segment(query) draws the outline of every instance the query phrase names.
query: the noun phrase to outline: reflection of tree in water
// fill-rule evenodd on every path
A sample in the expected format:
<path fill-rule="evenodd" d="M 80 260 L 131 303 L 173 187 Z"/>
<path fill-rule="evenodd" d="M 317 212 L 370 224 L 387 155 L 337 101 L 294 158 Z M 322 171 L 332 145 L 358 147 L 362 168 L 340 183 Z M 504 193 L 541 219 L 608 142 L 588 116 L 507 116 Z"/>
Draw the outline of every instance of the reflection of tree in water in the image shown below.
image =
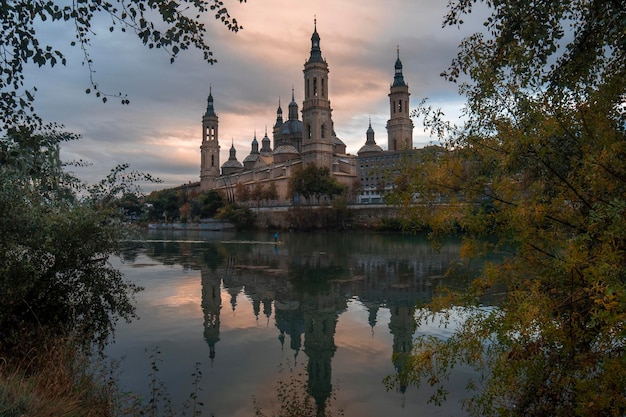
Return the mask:
<path fill-rule="evenodd" d="M 308 382 L 310 378 L 308 371 L 304 369 L 302 364 L 281 363 L 279 367 L 279 378 L 276 383 L 275 390 L 277 398 L 277 405 L 268 411 L 263 411 L 263 406 L 254 396 L 253 398 L 255 413 L 255 417 L 327 417 L 344 416 L 344 411 L 336 406 L 336 395 L 338 389 L 334 388 L 323 404 L 319 404 L 317 399 L 310 395 L 308 387 Z"/>

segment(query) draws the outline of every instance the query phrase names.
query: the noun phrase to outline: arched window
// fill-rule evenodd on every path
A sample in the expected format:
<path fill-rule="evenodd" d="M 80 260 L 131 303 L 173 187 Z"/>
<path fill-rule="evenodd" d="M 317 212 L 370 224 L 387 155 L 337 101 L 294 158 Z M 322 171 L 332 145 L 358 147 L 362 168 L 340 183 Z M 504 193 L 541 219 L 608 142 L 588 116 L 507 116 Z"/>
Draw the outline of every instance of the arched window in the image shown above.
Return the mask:
<path fill-rule="evenodd" d="M 310 97 L 310 80 L 307 78 L 305 82 L 306 88 L 306 96 L 307 98 Z"/>
<path fill-rule="evenodd" d="M 401 113 L 402 113 L 402 100 L 398 100 L 398 112 Z"/>
<path fill-rule="evenodd" d="M 325 138 L 325 125 L 322 124 L 321 129 L 321 137 L 322 139 Z"/>
<path fill-rule="evenodd" d="M 311 139 L 311 125 L 309 124 L 307 124 L 307 138 L 310 139 Z"/>
<path fill-rule="evenodd" d="M 211 155 L 211 166 L 213 167 L 215 164 L 215 155 Z"/>
<path fill-rule="evenodd" d="M 317 78 L 313 78 L 313 95 L 316 96 L 318 95 L 317 88 Z"/>
<path fill-rule="evenodd" d="M 325 87 L 324 78 L 322 78 L 321 81 L 321 96 L 324 97 L 325 97 Z"/>

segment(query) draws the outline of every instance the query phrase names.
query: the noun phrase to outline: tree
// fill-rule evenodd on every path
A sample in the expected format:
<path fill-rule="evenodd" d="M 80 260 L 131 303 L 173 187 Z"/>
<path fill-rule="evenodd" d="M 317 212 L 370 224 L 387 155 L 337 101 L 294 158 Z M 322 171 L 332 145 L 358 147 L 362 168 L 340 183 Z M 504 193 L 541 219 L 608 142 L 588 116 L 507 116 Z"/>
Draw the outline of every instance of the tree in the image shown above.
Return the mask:
<path fill-rule="evenodd" d="M 314 164 L 308 164 L 307 166 L 296 171 L 289 181 L 289 191 L 293 198 L 297 193 L 310 201 L 310 197 L 316 197 L 318 201 L 322 196 L 326 196 L 330 198 L 335 195 L 339 195 L 345 191 L 345 187 L 338 183 L 336 179 L 331 177 L 328 168 L 324 167 L 319 167 Z"/>
<path fill-rule="evenodd" d="M 419 109 L 428 127 L 445 139 L 449 152 L 438 154 L 411 171 L 405 192 L 444 196 L 448 204 L 436 211 L 425 209 L 422 214 L 437 235 L 461 227 L 465 234 L 462 255 L 469 257 L 496 250 L 504 259 L 488 264 L 465 293 L 446 288 L 424 311 L 421 320 L 433 319 L 438 311 L 446 317 L 461 317 L 453 336 L 445 340 L 424 337 L 417 340 L 408 370 L 394 382 L 427 382 L 436 389 L 432 398 L 435 402 L 445 397 L 444 382 L 452 367 L 462 362 L 476 367 L 481 377 L 472 384 L 476 391 L 465 405 L 472 415 L 569 416 L 625 415 L 626 411 L 626 327 L 626 220 L 626 9 L 621 1 L 521 2 L 488 0 L 489 16 L 485 22 L 486 34 L 477 33 L 465 39 L 444 77 L 460 84 L 460 91 L 467 96 L 466 119 L 462 126 L 451 126 L 443 120 L 441 113 L 424 105 Z M 481 2 L 474 0 L 452 1 L 444 25 L 456 25 Z M 493 308 L 483 308 L 485 300 L 492 300 Z"/>
<path fill-rule="evenodd" d="M 241 202 L 245 202 L 249 200 L 250 198 L 250 192 L 247 186 L 240 182 L 238 182 L 235 187 L 235 193 L 236 201 Z"/>
<path fill-rule="evenodd" d="M 210 191 L 202 193 L 198 196 L 198 200 L 200 204 L 200 213 L 201 218 L 210 218 L 214 217 L 217 213 L 219 209 L 225 205 L 224 199 L 220 193 L 214 190 L 210 190 Z"/>
<path fill-rule="evenodd" d="M 134 307 L 130 301 L 138 288 L 124 280 L 120 272 L 109 264 L 108 257 L 118 250 L 123 239 L 128 237 L 130 229 L 122 223 L 121 213 L 116 203 L 122 196 L 132 191 L 139 192 L 126 180 L 134 178 L 145 178 L 139 173 L 128 172 L 126 166 L 117 167 L 101 182 L 93 186 L 88 186 L 64 171 L 64 165 L 58 158 L 58 144 L 77 137 L 49 127 L 46 131 L 34 132 L 29 130 L 11 131 L 8 136 L 0 139 L 0 289 L 0 355 L 9 359 L 12 353 L 26 353 L 31 349 L 45 348 L 43 341 L 51 338 L 72 336 L 87 347 L 93 342 L 104 343 L 113 330 L 115 322 L 120 318 L 128 320 L 134 316 Z"/>
<path fill-rule="evenodd" d="M 153 191 L 145 198 L 145 202 L 149 205 L 149 219 L 156 220 L 171 221 L 179 217 L 179 209 L 182 205 L 182 201 L 175 189 L 165 189 L 163 190 Z"/>
<path fill-rule="evenodd" d="M 256 183 L 253 188 L 250 194 L 250 199 L 256 202 L 257 207 L 259 207 L 260 203 L 260 201 L 264 198 L 265 192 L 265 190 L 262 184 L 258 183 Z"/>
<path fill-rule="evenodd" d="M 99 15 L 110 18 L 109 31 L 134 32 L 142 43 L 149 48 L 161 48 L 170 55 L 170 62 L 174 62 L 180 52 L 193 47 L 201 51 L 206 62 L 212 64 L 216 61 L 205 39 L 206 30 L 201 18 L 203 14 L 209 11 L 229 29 L 236 32 L 242 27 L 232 18 L 221 0 L 183 0 L 179 1 L 161 0 L 150 1 L 136 0 L 115 0 L 111 1 L 95 0 L 83 0 L 71 2 L 58 2 L 54 0 L 27 1 L 23 0 L 10 0 L 0 3 L 1 28 L 0 33 L 0 95 L 0 114 L 3 129 L 14 126 L 41 122 L 34 113 L 35 86 L 26 86 L 25 65 L 32 63 L 40 67 L 49 65 L 66 64 L 65 55 L 53 45 L 46 44 L 38 32 L 41 28 L 41 22 L 61 23 L 74 32 L 76 39 L 71 45 L 80 47 L 84 55 L 83 63 L 88 68 L 91 85 L 85 90 L 88 94 L 92 92 L 105 102 L 111 96 L 119 98 L 123 104 L 128 104 L 128 99 L 122 94 L 113 95 L 103 92 L 95 79 L 95 64 L 90 55 L 90 42 L 95 33 L 94 22 Z"/>
<path fill-rule="evenodd" d="M 268 200 L 269 201 L 273 201 L 279 198 L 279 195 L 277 187 L 275 183 L 273 182 L 272 181 L 264 191 L 264 199 Z"/>
<path fill-rule="evenodd" d="M 124 216 L 129 217 L 140 217 L 143 213 L 143 205 L 137 195 L 133 193 L 126 193 L 117 201 L 117 205 L 122 212 Z"/>

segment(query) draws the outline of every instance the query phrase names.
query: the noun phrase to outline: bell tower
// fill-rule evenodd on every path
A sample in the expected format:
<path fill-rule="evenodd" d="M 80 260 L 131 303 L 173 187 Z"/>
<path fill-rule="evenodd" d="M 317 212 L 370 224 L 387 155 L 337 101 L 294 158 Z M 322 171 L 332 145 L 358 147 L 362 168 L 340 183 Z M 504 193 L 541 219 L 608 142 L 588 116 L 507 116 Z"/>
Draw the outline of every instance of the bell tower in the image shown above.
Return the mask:
<path fill-rule="evenodd" d="M 202 118 L 202 124 L 203 132 L 201 150 L 201 171 L 200 176 L 202 189 L 211 188 L 211 181 L 219 177 L 220 173 L 219 151 L 220 149 L 218 137 L 218 118 L 214 110 L 213 96 L 210 88 L 208 99 L 207 109 Z"/>
<path fill-rule="evenodd" d="M 390 88 L 389 98 L 390 106 L 390 117 L 386 126 L 388 134 L 388 150 L 392 151 L 405 150 L 410 150 L 413 146 L 413 140 L 412 135 L 414 126 L 409 114 L 409 96 L 410 96 L 408 84 L 405 83 L 402 70 L 402 63 L 399 57 L 399 46 L 397 52 L 397 59 L 395 65 L 395 70 L 394 81 Z"/>
<path fill-rule="evenodd" d="M 332 111 L 328 94 L 328 75 L 329 71 L 327 62 L 322 57 L 320 46 L 320 38 L 317 32 L 315 18 L 314 25 L 314 30 L 311 40 L 312 44 L 310 55 L 304 66 L 304 99 L 302 111 L 302 158 L 303 166 L 313 162 L 316 166 L 326 167 L 332 172 L 333 138 L 333 124 L 331 116 Z"/>

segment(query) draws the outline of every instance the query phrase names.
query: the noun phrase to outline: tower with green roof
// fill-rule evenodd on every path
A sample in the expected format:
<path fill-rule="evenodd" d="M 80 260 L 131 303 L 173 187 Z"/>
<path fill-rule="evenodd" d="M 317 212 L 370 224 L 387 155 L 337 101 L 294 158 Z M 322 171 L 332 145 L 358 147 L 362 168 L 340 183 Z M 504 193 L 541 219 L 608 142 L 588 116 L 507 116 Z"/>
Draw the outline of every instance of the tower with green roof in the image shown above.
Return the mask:
<path fill-rule="evenodd" d="M 320 45 L 320 38 L 317 32 L 315 19 L 314 31 L 311 40 L 312 44 L 309 58 L 304 66 L 304 87 L 305 94 L 302 111 L 302 149 L 301 153 L 303 165 L 313 163 L 318 166 L 326 167 L 332 171 L 333 147 L 333 124 L 331 116 L 332 112 L 328 95 L 328 75 L 329 71 L 327 62 L 322 56 Z"/>
<path fill-rule="evenodd" d="M 387 122 L 386 126 L 388 135 L 388 150 L 392 151 L 412 149 L 413 143 L 413 130 L 414 126 L 409 113 L 409 87 L 404 80 L 402 69 L 402 63 L 399 56 L 399 47 L 397 50 L 397 59 L 395 63 L 395 71 L 393 84 L 390 87 L 389 99 L 390 107 L 390 118 Z"/>

